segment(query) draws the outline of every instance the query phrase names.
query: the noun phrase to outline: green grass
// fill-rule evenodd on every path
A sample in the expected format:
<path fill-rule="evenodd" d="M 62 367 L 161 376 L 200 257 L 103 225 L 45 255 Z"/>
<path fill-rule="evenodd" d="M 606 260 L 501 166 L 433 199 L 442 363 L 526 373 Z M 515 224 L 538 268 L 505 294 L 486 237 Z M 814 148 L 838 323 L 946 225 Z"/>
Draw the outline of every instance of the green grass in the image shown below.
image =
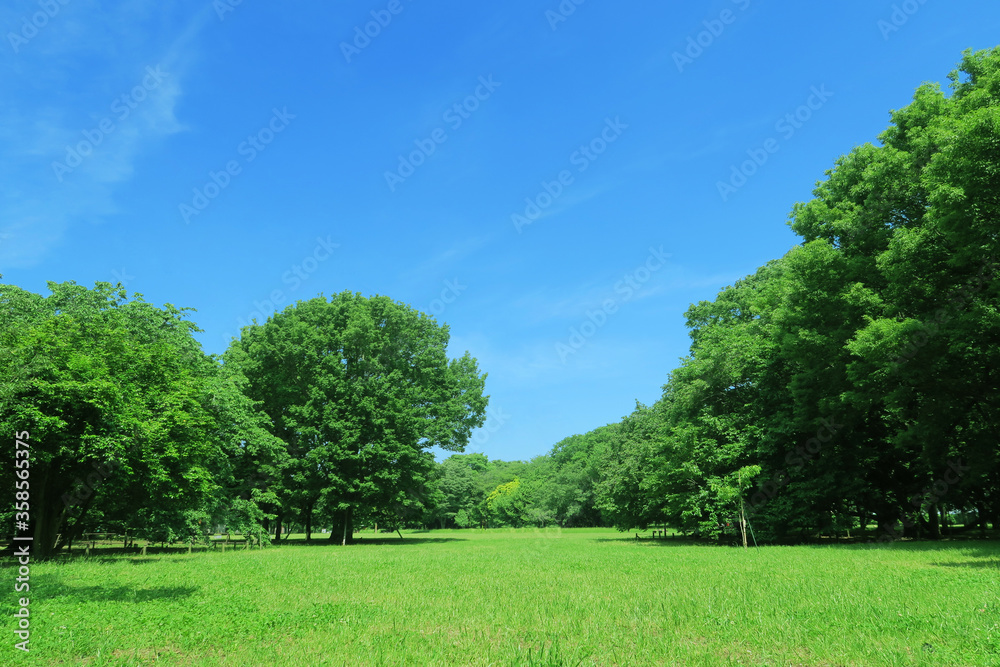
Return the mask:
<path fill-rule="evenodd" d="M 685 544 L 678 540 L 642 541 L 608 530 L 553 530 L 408 532 L 347 547 L 287 545 L 261 550 L 84 559 L 32 565 L 31 596 L 32 641 L 29 655 L 13 650 L 13 591 L 4 596 L 5 638 L 0 664 L 177 665 L 362 665 L 366 664 L 555 665 L 999 665 L 1000 656 L 1000 543 L 991 542 L 897 543 L 886 546 L 774 547 L 747 550 Z M 4 566 L 0 574 L 12 583 L 15 570 Z"/>

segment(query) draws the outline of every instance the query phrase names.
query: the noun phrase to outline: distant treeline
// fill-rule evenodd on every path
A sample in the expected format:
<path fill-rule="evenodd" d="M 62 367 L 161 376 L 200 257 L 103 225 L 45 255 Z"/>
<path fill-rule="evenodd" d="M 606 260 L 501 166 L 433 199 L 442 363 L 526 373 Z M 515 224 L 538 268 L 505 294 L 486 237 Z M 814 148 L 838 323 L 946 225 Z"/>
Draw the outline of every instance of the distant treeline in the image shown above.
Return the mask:
<path fill-rule="evenodd" d="M 694 305 L 685 313 L 692 342 L 690 354 L 670 376 L 660 401 L 638 409 L 619 424 L 562 442 L 552 454 L 519 466 L 456 457 L 444 464 L 441 480 L 470 479 L 465 503 L 455 491 L 444 491 L 442 521 L 477 524 L 610 523 L 624 529 L 663 523 L 707 537 L 734 536 L 746 525 L 758 541 L 795 541 L 825 534 L 888 541 L 904 536 L 938 537 L 955 512 L 982 530 L 1000 525 L 1000 223 L 1000 48 L 965 54 L 946 95 L 937 84 L 922 84 L 910 105 L 891 114 L 891 126 L 878 137 L 880 145 L 864 144 L 837 160 L 808 203 L 794 205 L 789 222 L 803 243 L 707 301 Z"/>
<path fill-rule="evenodd" d="M 685 314 L 692 341 L 690 354 L 671 375 L 660 402 L 637 410 L 620 424 L 616 446 L 599 472 L 597 503 L 605 519 L 622 528 L 663 521 L 701 535 L 717 535 L 747 519 L 758 540 L 796 540 L 820 534 L 844 536 L 874 524 L 866 539 L 891 540 L 901 536 L 938 536 L 951 511 L 964 510 L 982 528 L 1000 523 L 1000 280 L 1000 49 L 965 54 L 958 70 L 952 73 L 950 96 L 933 83 L 920 86 L 911 105 L 891 113 L 891 126 L 879 136 L 880 145 L 864 144 L 837 160 L 808 203 L 795 205 L 788 224 L 804 241 L 709 301 L 694 304 Z"/>
<path fill-rule="evenodd" d="M 936 84 L 921 85 L 910 105 L 894 112 L 877 145 L 863 144 L 837 160 L 808 203 L 794 205 L 789 222 L 802 244 L 685 313 L 692 340 L 690 353 L 668 379 L 661 399 L 614 424 L 560 441 L 550 453 L 527 462 L 490 461 L 482 454 L 460 454 L 486 415 L 485 377 L 470 354 L 448 359 L 449 327 L 388 297 L 345 293 L 301 301 L 242 331 L 222 356 L 205 355 L 182 308 L 158 308 L 109 284 L 49 283 L 50 297 L 0 284 L 0 428 L 10 440 L 0 452 L 0 487 L 17 493 L 0 513 L 0 524 L 34 538 L 34 555 L 45 559 L 88 531 L 115 532 L 162 542 L 202 540 L 220 524 L 257 542 L 283 536 L 291 525 L 346 544 L 357 526 L 497 527 L 613 525 L 623 530 L 664 524 L 707 538 L 794 541 L 822 535 L 891 540 L 904 535 L 937 537 L 955 511 L 982 529 L 1000 524 L 1000 280 L 1000 53 L 999 49 L 965 53 L 947 96 Z M 457 453 L 439 464 L 431 454 L 435 446 Z"/>
<path fill-rule="evenodd" d="M 425 526 L 442 528 L 547 526 L 580 527 L 607 525 L 598 506 L 598 484 L 600 476 L 600 464 L 612 444 L 617 425 L 608 425 L 584 435 L 575 435 L 561 441 L 549 453 L 526 462 L 490 461 L 485 455 L 478 453 L 452 455 L 437 466 L 427 499 L 427 510 L 420 520 Z"/>

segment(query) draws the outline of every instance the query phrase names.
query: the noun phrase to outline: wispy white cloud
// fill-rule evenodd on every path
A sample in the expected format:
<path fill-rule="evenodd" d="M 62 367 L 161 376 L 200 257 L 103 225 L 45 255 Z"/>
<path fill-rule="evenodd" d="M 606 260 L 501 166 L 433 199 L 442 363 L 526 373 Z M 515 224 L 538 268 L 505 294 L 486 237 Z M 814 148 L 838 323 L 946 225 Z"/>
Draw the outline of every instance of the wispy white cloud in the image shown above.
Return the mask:
<path fill-rule="evenodd" d="M 541 209 L 538 215 L 531 219 L 526 218 L 523 207 L 513 213 L 524 216 L 532 225 L 546 219 L 563 215 L 582 204 L 603 194 L 613 189 L 613 185 L 607 183 L 589 188 L 590 189 L 569 190 L 547 208 Z M 522 225 L 519 230 L 522 234 L 530 232 L 530 226 Z"/>
<path fill-rule="evenodd" d="M 186 21 L 177 33 L 162 16 L 173 3 L 135 2 L 108 8 L 83 0 L 65 5 L 59 15 L 12 59 L 10 67 L 0 74 L 0 85 L 11 91 L 0 107 L 0 149 L 6 158 L 0 168 L 7 195 L 0 202 L 0 267 L 19 268 L 36 265 L 61 241 L 65 233 L 76 224 L 97 222 L 116 212 L 115 190 L 132 178 L 137 160 L 165 137 L 184 130 L 174 111 L 183 94 L 182 79 L 197 57 L 196 38 L 211 19 L 210 5 Z M 38 10 L 33 2 L 21 8 L 25 12 Z M 18 15 L 16 9 L 7 11 L 5 16 Z M 129 49 L 128 58 L 121 58 L 123 49 Z"/>
<path fill-rule="evenodd" d="M 599 309 L 609 298 L 619 305 L 641 301 L 693 286 L 687 270 L 682 267 L 668 264 L 657 271 L 635 275 L 636 266 L 610 277 L 605 270 L 583 282 L 568 288 L 554 287 L 538 288 L 521 295 L 511 304 L 511 308 L 528 321 L 537 324 L 553 320 L 577 319 L 589 309 Z"/>
<path fill-rule="evenodd" d="M 412 269 L 402 272 L 400 276 L 409 281 L 421 279 L 439 279 L 442 274 L 446 274 L 451 268 L 479 250 L 497 241 L 499 234 L 495 233 L 472 236 L 455 241 L 426 260 L 419 263 Z"/>

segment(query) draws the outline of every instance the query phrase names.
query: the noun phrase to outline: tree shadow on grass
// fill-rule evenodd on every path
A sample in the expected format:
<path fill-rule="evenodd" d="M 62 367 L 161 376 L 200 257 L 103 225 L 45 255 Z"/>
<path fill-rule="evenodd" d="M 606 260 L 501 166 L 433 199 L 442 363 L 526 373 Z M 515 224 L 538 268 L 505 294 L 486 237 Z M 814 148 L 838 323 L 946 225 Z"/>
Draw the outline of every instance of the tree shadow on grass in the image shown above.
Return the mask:
<path fill-rule="evenodd" d="M 190 558 L 183 558 L 175 557 L 171 558 L 161 557 L 155 555 L 141 556 L 128 555 L 126 554 L 117 556 L 113 555 L 94 557 L 83 557 L 84 562 L 102 564 L 113 564 L 125 562 L 135 565 L 173 563 L 179 563 L 190 562 Z"/>
<path fill-rule="evenodd" d="M 178 586 L 146 588 L 137 588 L 126 586 L 71 586 L 63 583 L 57 575 L 42 574 L 32 576 L 32 591 L 49 602 L 61 599 L 77 602 L 121 602 L 144 603 L 156 600 L 182 599 L 189 597 L 200 590 L 196 586 Z"/>
<path fill-rule="evenodd" d="M 977 569 L 996 569 L 1000 570 L 1000 560 L 983 560 L 979 561 L 949 562 L 944 563 L 940 562 L 930 563 L 932 565 L 940 567 L 957 567 Z"/>
<path fill-rule="evenodd" d="M 655 538 L 648 536 L 642 536 L 637 540 L 633 531 L 632 535 L 624 534 L 620 537 L 608 537 L 592 538 L 596 542 L 628 543 L 640 546 L 674 547 L 687 546 L 717 546 L 715 542 L 707 541 L 686 537 Z"/>
<path fill-rule="evenodd" d="M 819 542 L 814 541 L 779 543 L 770 544 L 762 542 L 756 547 L 751 543 L 748 548 L 795 547 L 817 549 L 839 549 L 855 551 L 862 550 L 896 549 L 921 552 L 932 552 L 944 554 L 961 551 L 962 556 L 973 559 L 994 559 L 992 560 L 971 560 L 955 563 L 933 563 L 937 565 L 955 567 L 965 566 L 979 568 L 996 567 L 1000 562 L 1000 540 L 990 539 L 952 537 L 935 541 L 931 540 L 917 541 L 907 539 L 888 543 L 843 540 Z M 723 542 L 681 536 L 662 538 L 654 538 L 647 535 L 641 535 L 639 540 L 635 540 L 635 531 L 617 537 L 594 538 L 595 542 L 607 542 L 630 543 L 647 547 L 653 546 L 666 547 L 694 546 L 728 548 L 742 548 L 740 544 L 731 540 Z"/>
<path fill-rule="evenodd" d="M 468 541 L 467 538 L 443 537 L 413 537 L 408 535 L 401 539 L 397 536 L 373 538 L 367 537 L 355 538 L 353 542 L 348 542 L 348 547 L 395 545 L 400 546 Z M 340 541 L 330 541 L 326 538 L 309 542 L 304 540 L 282 541 L 279 548 L 294 547 L 341 547 Z M 272 543 L 272 547 L 278 545 Z"/>
<path fill-rule="evenodd" d="M 840 543 L 822 544 L 810 543 L 800 545 L 812 548 L 834 548 L 852 550 L 869 550 L 896 549 L 908 551 L 945 553 L 955 551 L 971 552 L 971 556 L 984 558 L 1000 556 L 1000 540 L 964 539 L 952 539 L 937 540 L 898 540 L 890 542 L 862 541 L 850 543 Z"/>
<path fill-rule="evenodd" d="M 141 548 L 101 547 L 94 549 L 88 554 L 82 550 L 74 548 L 73 552 L 62 551 L 55 555 L 52 561 L 61 563 L 74 562 L 120 562 L 124 560 L 129 560 L 135 563 L 152 562 L 181 562 L 190 557 L 211 552 L 211 548 L 198 544 L 190 554 L 185 547 L 148 547 L 147 553 L 143 554 Z"/>

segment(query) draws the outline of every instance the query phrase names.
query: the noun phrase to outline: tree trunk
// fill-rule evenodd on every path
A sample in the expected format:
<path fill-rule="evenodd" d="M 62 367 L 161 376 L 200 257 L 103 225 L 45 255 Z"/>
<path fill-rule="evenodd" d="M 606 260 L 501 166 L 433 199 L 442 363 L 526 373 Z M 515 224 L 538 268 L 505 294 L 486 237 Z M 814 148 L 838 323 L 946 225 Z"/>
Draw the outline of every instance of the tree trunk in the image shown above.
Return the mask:
<path fill-rule="evenodd" d="M 741 495 L 740 510 L 740 524 L 743 548 L 747 549 L 748 547 L 746 535 L 746 521 L 744 508 L 744 504 Z"/>
<path fill-rule="evenodd" d="M 68 508 L 60 506 L 61 500 L 58 494 L 51 487 L 49 475 L 44 475 L 31 504 L 37 507 L 32 528 L 33 538 L 31 552 L 35 560 L 46 560 L 52 557 L 55 553 L 56 542 L 63 519 Z"/>
<path fill-rule="evenodd" d="M 279 509 L 277 512 L 275 522 L 275 542 L 279 543 L 281 539 L 282 529 L 283 510 Z"/>
<path fill-rule="evenodd" d="M 313 503 L 309 502 L 306 507 L 305 525 L 306 539 L 307 542 L 311 541 L 312 523 Z"/>
<path fill-rule="evenodd" d="M 876 531 L 875 540 L 879 542 L 888 540 L 892 541 L 902 536 L 898 524 L 899 523 L 898 514 L 893 512 L 892 508 L 887 505 L 881 505 L 876 511 Z"/>
<path fill-rule="evenodd" d="M 342 546 L 346 546 L 347 542 L 348 534 L 348 530 L 351 530 L 352 536 L 353 538 L 353 532 L 351 524 L 351 508 L 349 505 L 344 512 L 344 518 L 342 540 Z"/>
<path fill-rule="evenodd" d="M 935 539 L 936 540 L 941 538 L 941 527 L 939 519 L 940 516 L 938 504 L 934 503 L 929 508 L 929 530 L 931 539 Z"/>
<path fill-rule="evenodd" d="M 339 539 L 343 545 L 353 543 L 353 515 L 349 506 L 347 509 L 335 516 L 335 520 L 332 526 L 329 541 L 334 543 Z"/>
<path fill-rule="evenodd" d="M 61 538 L 54 546 L 53 555 L 57 554 L 64 546 L 68 546 L 70 550 L 74 539 L 78 536 L 82 535 L 82 529 L 83 523 L 97 495 L 96 491 L 89 495 L 82 505 L 79 515 L 70 526 L 65 517 L 68 512 L 68 508 L 64 508 L 62 514 L 61 525 L 64 531 Z"/>

